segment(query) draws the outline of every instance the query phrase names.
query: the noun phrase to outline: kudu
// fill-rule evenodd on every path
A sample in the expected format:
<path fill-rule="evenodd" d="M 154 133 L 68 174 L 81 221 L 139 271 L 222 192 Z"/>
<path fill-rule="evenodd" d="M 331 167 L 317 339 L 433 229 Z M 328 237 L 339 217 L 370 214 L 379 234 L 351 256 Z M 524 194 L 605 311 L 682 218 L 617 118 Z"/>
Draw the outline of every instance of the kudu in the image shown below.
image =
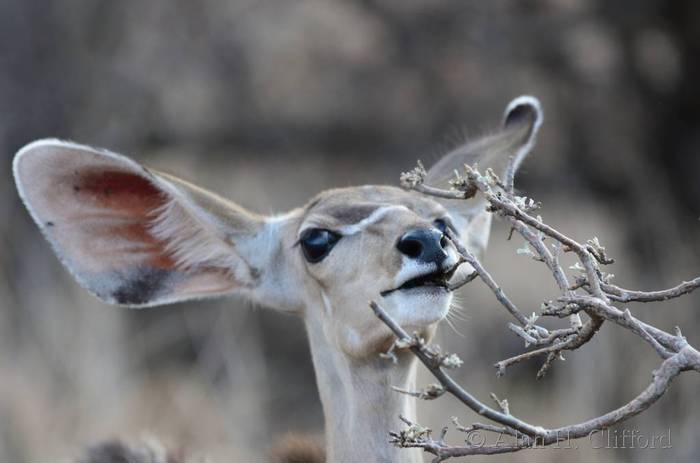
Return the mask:
<path fill-rule="evenodd" d="M 387 431 L 396 427 L 398 414 L 415 417 L 415 399 L 392 391 L 390 385 L 410 389 L 415 378 L 416 360 L 407 352 L 399 353 L 396 366 L 378 355 L 390 347 L 394 339 L 387 327 L 373 316 L 367 302 L 375 298 L 409 332 L 417 331 L 428 340 L 451 309 L 452 295 L 447 283 L 454 274 L 471 270 L 459 265 L 456 249 L 444 233 L 449 227 L 473 253 L 481 253 L 487 244 L 492 217 L 480 200 L 440 200 L 391 186 L 361 186 L 323 191 L 302 207 L 277 216 L 260 216 L 197 186 L 109 151 L 53 139 L 32 142 L 17 153 L 13 166 L 17 188 L 30 213 L 64 265 L 81 285 L 104 302 L 131 307 L 144 307 L 236 293 L 260 305 L 301 316 L 307 328 L 326 424 L 327 462 L 415 462 L 421 459 L 419 451 L 394 449 L 387 441 Z M 532 147 L 542 116 L 537 99 L 523 96 L 508 104 L 500 130 L 469 142 L 448 153 L 428 171 L 427 184 L 446 187 L 455 170 L 467 164 L 503 173 L 509 163 L 516 168 Z"/>

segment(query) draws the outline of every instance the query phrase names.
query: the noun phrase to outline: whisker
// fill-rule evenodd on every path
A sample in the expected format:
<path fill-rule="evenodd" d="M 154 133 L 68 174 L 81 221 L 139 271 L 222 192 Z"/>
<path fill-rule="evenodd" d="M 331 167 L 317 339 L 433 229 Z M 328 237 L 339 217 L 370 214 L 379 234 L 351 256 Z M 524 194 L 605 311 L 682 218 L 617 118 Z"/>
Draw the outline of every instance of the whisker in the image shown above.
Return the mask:
<path fill-rule="evenodd" d="M 470 316 L 459 311 L 455 310 L 456 311 L 451 311 L 449 315 L 455 320 L 457 320 L 462 322 L 466 322 L 470 321 Z"/>
<path fill-rule="evenodd" d="M 454 324 L 450 317 L 450 316 L 449 312 L 445 319 L 445 321 L 450 328 L 459 336 L 462 338 L 466 338 L 466 336 L 457 329 Z"/>
<path fill-rule="evenodd" d="M 460 300 L 458 298 L 454 298 L 450 307 L 450 313 L 454 319 L 462 321 L 469 321 L 470 317 L 466 312 L 462 305 Z"/>

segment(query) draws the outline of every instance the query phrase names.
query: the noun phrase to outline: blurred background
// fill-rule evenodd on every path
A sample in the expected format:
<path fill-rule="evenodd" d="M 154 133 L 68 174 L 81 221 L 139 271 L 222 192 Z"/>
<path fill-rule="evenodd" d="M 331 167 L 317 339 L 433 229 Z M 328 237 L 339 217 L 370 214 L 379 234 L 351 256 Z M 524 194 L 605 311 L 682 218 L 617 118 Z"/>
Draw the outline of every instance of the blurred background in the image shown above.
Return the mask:
<path fill-rule="evenodd" d="M 73 0 L 61 2 L 0 0 L 0 228 L 0 462 L 71 461 L 85 444 L 112 437 L 139 438 L 153 436 L 206 462 L 261 461 L 270 444 L 289 431 L 322 434 L 322 415 L 302 322 L 231 299 L 128 312 L 104 305 L 79 288 L 59 264 L 18 199 L 10 171 L 12 155 L 31 139 L 54 136 L 110 148 L 208 187 L 262 213 L 280 212 L 299 205 L 324 188 L 367 183 L 398 184 L 398 175 L 420 159 L 430 164 L 459 140 L 497 127 L 505 104 L 520 93 L 534 94 L 542 100 L 546 118 L 536 150 L 523 166 L 517 184 L 524 193 L 542 202 L 544 220 L 581 240 L 597 235 L 617 261 L 612 270 L 619 285 L 654 290 L 700 275 L 700 3 L 690 0 L 540 0 L 512 1 L 366 0 L 355 2 L 318 0 L 148 1 Z M 491 391 L 509 399 L 512 412 L 549 427 L 587 419 L 623 404 L 645 387 L 658 360 L 642 340 L 607 325 L 596 340 L 558 364 L 542 382 L 534 379 L 539 363 L 521 365 L 496 378 L 492 363 L 522 350 L 522 343 L 504 327 L 510 318 L 477 280 L 460 293 L 465 320 L 439 330 L 438 342 L 467 361 L 457 374 L 468 388 L 486 401 Z M 697 462 L 700 409 L 697 374 L 679 378 L 657 406 L 624 426 L 648 436 L 671 433 L 671 450 L 596 449 L 583 439 L 580 450 L 542 450 L 495 458 L 499 461 Z M 532 312 L 556 290 L 543 268 L 515 251 L 523 242 L 506 242 L 506 226 L 496 222 L 485 263 L 524 312 Z M 668 330 L 678 323 L 691 342 L 700 346 L 700 294 L 667 304 L 631 307 L 642 318 Z M 448 397 L 421 406 L 419 421 L 438 430 L 455 413 L 466 424 L 476 417 Z"/>

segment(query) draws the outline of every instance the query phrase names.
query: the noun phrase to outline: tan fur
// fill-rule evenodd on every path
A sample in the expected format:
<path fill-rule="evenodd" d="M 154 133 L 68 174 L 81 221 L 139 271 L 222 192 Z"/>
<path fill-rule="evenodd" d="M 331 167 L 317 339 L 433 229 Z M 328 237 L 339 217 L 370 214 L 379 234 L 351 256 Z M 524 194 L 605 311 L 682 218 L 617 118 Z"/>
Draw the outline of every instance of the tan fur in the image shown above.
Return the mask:
<path fill-rule="evenodd" d="M 271 450 L 269 459 L 270 463 L 326 463 L 326 456 L 324 446 L 319 440 L 311 437 L 293 434 L 288 434 L 275 444 Z"/>
<path fill-rule="evenodd" d="M 446 317 L 452 302 L 452 293 L 441 287 L 405 289 L 404 283 L 433 274 L 451 275 L 459 260 L 455 246 L 438 233 L 435 219 L 453 223 L 464 242 L 477 254 L 485 249 L 492 219 L 479 201 L 438 200 L 390 186 L 363 186 L 323 191 L 305 206 L 279 216 L 262 217 L 216 195 L 170 175 L 147 169 L 123 156 L 67 142 L 44 140 L 27 145 L 15 158 L 14 171 L 18 189 L 32 215 L 63 262 L 83 286 L 107 302 L 140 307 L 226 293 L 240 294 L 262 305 L 302 315 L 307 330 L 326 422 L 327 461 L 332 462 L 420 462 L 419 450 L 398 450 L 387 443 L 386 432 L 401 426 L 396 416 L 415 417 L 415 399 L 392 391 L 391 386 L 414 390 L 416 361 L 410 353 L 400 351 L 395 365 L 378 356 L 394 339 L 390 330 L 376 319 L 366 305 L 375 298 L 403 328 L 431 339 L 438 323 Z M 506 165 L 518 166 L 533 144 L 541 118 L 538 101 L 524 96 L 509 104 L 501 130 L 455 149 L 428 172 L 427 181 L 443 187 L 454 169 L 477 162 L 480 169 L 493 168 L 503 175 Z M 305 259 L 299 242 L 305 231 L 319 228 L 334 231 L 340 238 L 325 258 L 313 263 Z M 409 231 L 438 236 L 441 259 L 421 260 L 396 246 Z M 290 445 L 300 457 L 318 457 L 306 444 Z"/>
<path fill-rule="evenodd" d="M 182 452 L 173 452 L 154 439 L 129 442 L 119 439 L 115 439 L 97 443 L 86 448 L 81 456 L 77 459 L 75 463 L 190 463 Z M 327 458 L 322 440 L 305 435 L 293 434 L 287 434 L 277 441 L 269 451 L 268 459 L 269 463 L 325 463 Z"/>
<path fill-rule="evenodd" d="M 154 440 L 144 440 L 132 443 L 121 440 L 111 440 L 96 444 L 87 448 L 82 456 L 78 459 L 76 463 L 187 463 L 183 456 L 167 451 L 162 444 Z"/>

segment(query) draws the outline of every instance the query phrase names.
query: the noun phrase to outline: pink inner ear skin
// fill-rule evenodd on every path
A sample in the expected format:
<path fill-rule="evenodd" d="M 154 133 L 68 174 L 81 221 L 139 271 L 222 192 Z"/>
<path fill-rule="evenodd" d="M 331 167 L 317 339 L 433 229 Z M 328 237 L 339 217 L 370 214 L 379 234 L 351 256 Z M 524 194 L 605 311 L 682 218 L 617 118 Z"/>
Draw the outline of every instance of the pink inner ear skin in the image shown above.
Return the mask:
<path fill-rule="evenodd" d="M 132 173 L 120 171 L 94 171 L 84 170 L 77 173 L 73 183 L 73 191 L 84 199 L 99 207 L 131 219 L 125 223 L 110 227 L 109 232 L 116 238 L 146 245 L 149 250 L 150 257 L 143 262 L 148 266 L 163 269 L 175 269 L 175 261 L 165 252 L 165 243 L 157 240 L 149 231 L 149 225 L 153 217 L 153 211 L 164 205 L 168 198 L 147 179 Z"/>
<path fill-rule="evenodd" d="M 117 171 L 86 171 L 76 172 L 78 178 L 74 185 L 74 191 L 91 196 L 94 201 L 99 203 L 103 207 L 123 210 L 141 214 L 149 211 L 163 204 L 164 198 L 161 192 L 148 180 L 132 173 Z"/>

